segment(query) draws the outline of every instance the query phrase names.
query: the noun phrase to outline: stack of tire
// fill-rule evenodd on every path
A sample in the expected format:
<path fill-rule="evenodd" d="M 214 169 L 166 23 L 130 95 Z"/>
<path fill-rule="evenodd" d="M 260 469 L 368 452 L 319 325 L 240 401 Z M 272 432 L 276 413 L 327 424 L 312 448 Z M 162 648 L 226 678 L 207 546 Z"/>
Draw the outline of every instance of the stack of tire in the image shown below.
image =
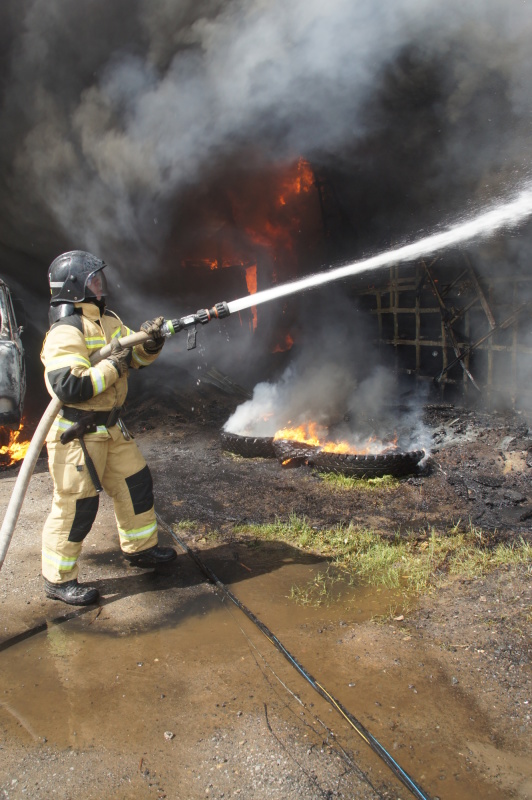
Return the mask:
<path fill-rule="evenodd" d="M 273 445 L 273 437 L 254 437 L 242 436 L 228 432 L 222 430 L 221 437 L 222 450 L 247 458 L 275 458 L 276 456 Z"/>
<path fill-rule="evenodd" d="M 405 452 L 392 452 L 373 455 L 340 454 L 329 452 L 308 444 L 283 439 L 275 440 L 271 437 L 248 437 L 222 431 L 221 436 L 222 449 L 247 458 L 277 458 L 282 465 L 299 466 L 306 464 L 321 472 L 339 473 L 349 476 L 370 478 L 388 475 L 399 477 L 413 473 L 425 455 L 423 449 Z"/>

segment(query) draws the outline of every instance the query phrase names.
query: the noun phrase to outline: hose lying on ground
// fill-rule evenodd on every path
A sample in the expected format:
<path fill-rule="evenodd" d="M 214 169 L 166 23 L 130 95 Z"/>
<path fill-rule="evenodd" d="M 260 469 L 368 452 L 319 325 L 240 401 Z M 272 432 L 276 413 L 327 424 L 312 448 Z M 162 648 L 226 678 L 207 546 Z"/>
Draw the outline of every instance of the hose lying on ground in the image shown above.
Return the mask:
<path fill-rule="evenodd" d="M 313 677 L 285 647 L 280 641 L 231 591 L 228 587 L 224 585 L 203 561 L 171 528 L 157 513 L 158 523 L 192 559 L 209 580 L 245 614 L 261 631 L 267 638 L 314 689 L 323 698 L 338 711 L 351 726 L 371 748 L 387 765 L 404 786 L 419 800 L 430 800 L 429 796 L 422 789 L 400 766 L 374 736 L 331 694 Z"/>

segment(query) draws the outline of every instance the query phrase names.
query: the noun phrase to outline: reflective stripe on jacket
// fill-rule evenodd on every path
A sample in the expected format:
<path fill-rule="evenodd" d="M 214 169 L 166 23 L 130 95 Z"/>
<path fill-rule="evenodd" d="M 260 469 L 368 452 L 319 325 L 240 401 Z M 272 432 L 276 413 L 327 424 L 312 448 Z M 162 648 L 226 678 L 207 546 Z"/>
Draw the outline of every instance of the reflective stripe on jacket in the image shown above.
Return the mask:
<path fill-rule="evenodd" d="M 92 366 L 90 360 L 91 354 L 116 338 L 120 338 L 132 333 L 113 313 L 106 312 L 101 316 L 98 307 L 91 303 L 75 304 L 76 313 L 62 319 L 51 327 L 44 341 L 41 356 L 45 369 L 45 381 L 49 393 L 58 397 L 63 404 L 89 411 L 103 411 L 122 406 L 126 399 L 128 382 L 127 368 L 120 377 L 113 363 L 107 358 Z M 158 354 L 148 354 L 142 345 L 136 345 L 133 350 L 131 368 L 141 368 L 153 362 Z"/>

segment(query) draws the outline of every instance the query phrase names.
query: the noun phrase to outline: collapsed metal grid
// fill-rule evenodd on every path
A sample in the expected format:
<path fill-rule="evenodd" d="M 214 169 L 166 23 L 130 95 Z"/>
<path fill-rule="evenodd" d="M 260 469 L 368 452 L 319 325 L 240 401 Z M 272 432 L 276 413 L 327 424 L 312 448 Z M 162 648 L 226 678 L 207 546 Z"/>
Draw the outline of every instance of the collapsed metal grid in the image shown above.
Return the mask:
<path fill-rule="evenodd" d="M 503 406 L 515 409 L 532 407 L 532 326 L 530 320 L 530 302 L 532 277 L 499 273 L 480 277 L 468 257 L 462 256 L 454 262 L 444 263 L 440 259 L 390 267 L 388 281 L 357 292 L 377 320 L 379 343 L 395 347 L 395 370 L 423 381 L 431 381 L 439 388 L 442 400 L 450 389 L 461 391 L 466 398 L 479 399 L 488 409 Z"/>

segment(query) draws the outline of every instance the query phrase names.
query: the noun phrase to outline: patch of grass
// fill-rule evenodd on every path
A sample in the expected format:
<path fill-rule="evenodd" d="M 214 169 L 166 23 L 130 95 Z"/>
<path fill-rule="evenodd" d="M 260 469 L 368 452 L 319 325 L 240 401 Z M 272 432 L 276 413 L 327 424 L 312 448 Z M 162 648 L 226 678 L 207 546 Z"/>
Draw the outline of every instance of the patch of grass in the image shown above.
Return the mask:
<path fill-rule="evenodd" d="M 521 538 L 518 543 L 506 544 L 499 543 L 493 548 L 468 548 L 466 540 L 452 555 L 449 572 L 467 577 L 476 577 L 487 573 L 498 567 L 507 566 L 528 565 L 532 570 L 532 546 Z"/>
<path fill-rule="evenodd" d="M 371 491 L 378 490 L 384 490 L 389 491 L 396 488 L 400 483 L 398 479 L 390 475 L 386 475 L 379 477 L 375 477 L 366 479 L 347 476 L 340 473 L 331 472 L 327 473 L 319 472 L 319 477 L 326 483 L 334 488 L 341 490 Z"/>
<path fill-rule="evenodd" d="M 197 523 L 195 521 L 187 519 L 183 519 L 173 524 L 173 527 L 178 530 L 189 530 L 197 528 Z"/>
<path fill-rule="evenodd" d="M 224 456 L 236 461 L 243 461 L 245 460 L 243 456 L 231 452 L 226 450 L 222 450 L 223 456 Z"/>
<path fill-rule="evenodd" d="M 350 524 L 324 529 L 311 525 L 307 519 L 291 515 L 287 521 L 279 519 L 270 524 L 239 526 L 238 532 L 252 534 L 256 539 L 281 540 L 331 559 L 338 571 L 352 580 L 369 585 L 401 590 L 407 594 L 420 593 L 438 586 L 446 576 L 478 577 L 504 565 L 526 565 L 532 571 L 532 546 L 522 539 L 513 544 L 498 544 L 494 547 L 488 546 L 486 537 L 481 530 L 470 525 L 462 528 L 458 522 L 450 531 L 440 532 L 432 529 L 424 536 L 415 535 L 384 537 L 379 532 Z M 302 602 L 309 602 L 309 597 L 317 595 L 310 586 L 308 590 L 295 588 L 294 595 Z M 332 578 L 328 576 L 329 585 Z"/>
<path fill-rule="evenodd" d="M 380 624 L 389 624 L 395 620 L 400 621 L 403 619 L 406 614 L 410 612 L 412 605 L 408 597 L 402 594 L 400 601 L 389 605 L 387 611 L 381 614 L 375 615 L 371 618 L 373 623 Z"/>
<path fill-rule="evenodd" d="M 223 455 L 235 461 L 240 462 L 261 462 L 265 460 L 265 458 L 260 456 L 251 457 L 245 456 L 240 455 L 226 450 L 222 450 Z"/>
<path fill-rule="evenodd" d="M 310 582 L 304 586 L 292 585 L 289 597 L 301 605 L 319 606 L 328 603 L 331 598 L 331 590 L 334 580 L 328 572 L 318 572 Z"/>
<path fill-rule="evenodd" d="M 220 533 L 218 530 L 209 528 L 201 523 L 188 519 L 184 519 L 172 524 L 173 529 L 177 536 L 181 532 L 190 534 L 194 536 L 195 540 L 200 542 L 207 541 L 217 542 L 220 538 Z"/>

